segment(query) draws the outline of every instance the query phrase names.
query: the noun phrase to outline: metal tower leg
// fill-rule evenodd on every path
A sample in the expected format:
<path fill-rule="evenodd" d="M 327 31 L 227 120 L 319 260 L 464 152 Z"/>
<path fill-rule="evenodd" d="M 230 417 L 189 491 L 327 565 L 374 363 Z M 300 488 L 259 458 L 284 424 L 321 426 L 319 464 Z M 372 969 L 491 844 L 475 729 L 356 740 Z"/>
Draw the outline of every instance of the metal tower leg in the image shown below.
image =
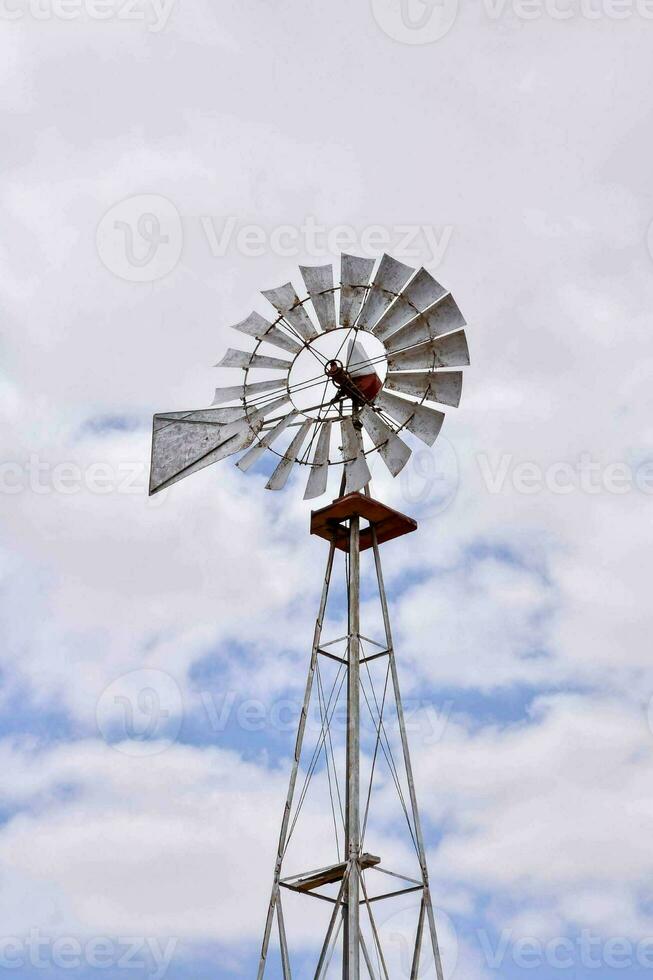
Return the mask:
<path fill-rule="evenodd" d="M 376 530 L 372 527 L 372 538 L 376 573 L 380 598 L 394 693 L 405 769 L 409 792 L 416 841 L 424 889 L 423 900 L 427 916 L 436 971 L 437 980 L 444 980 L 441 959 L 429 886 L 428 871 L 423 836 L 418 808 L 402 703 L 392 637 L 387 599 L 385 590 Z M 423 910 L 421 912 L 416 944 L 421 944 L 421 930 L 423 926 Z M 416 947 L 417 959 L 420 953 Z"/>
<path fill-rule="evenodd" d="M 347 781 L 345 822 L 346 826 L 346 852 L 350 871 L 346 894 L 345 923 L 343 958 L 343 980 L 360 980 L 360 920 L 359 875 L 360 837 L 360 575 L 360 517 L 351 517 L 350 526 L 348 592 L 349 625 L 348 630 L 347 732 Z"/>
<path fill-rule="evenodd" d="M 262 980 L 264 974 L 279 887 L 282 863 L 287 841 L 289 822 L 299 767 L 308 713 L 316 667 L 324 617 L 332 574 L 335 548 L 335 544 L 331 542 L 327 563 L 318 615 L 315 626 L 311 658 L 296 740 L 294 757 L 279 839 L 271 896 L 268 909 L 257 979 Z"/>

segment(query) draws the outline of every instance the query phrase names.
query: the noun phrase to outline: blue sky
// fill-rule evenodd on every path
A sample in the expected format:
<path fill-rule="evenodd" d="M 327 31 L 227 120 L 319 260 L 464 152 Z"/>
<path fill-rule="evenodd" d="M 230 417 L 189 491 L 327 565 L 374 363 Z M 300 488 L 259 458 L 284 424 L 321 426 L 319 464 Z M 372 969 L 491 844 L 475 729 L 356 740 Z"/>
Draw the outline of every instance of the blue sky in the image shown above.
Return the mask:
<path fill-rule="evenodd" d="M 0 969 L 16 977 L 153 977 L 159 965 L 172 980 L 252 977 L 261 934 L 325 557 L 325 543 L 309 536 L 302 481 L 293 476 L 283 495 L 263 490 L 270 460 L 244 475 L 227 460 L 153 498 L 146 497 L 153 412 L 205 406 L 234 376 L 213 366 L 235 339 L 229 325 L 267 306 L 257 291 L 296 278 L 299 264 L 337 263 L 341 249 L 376 258 L 385 250 L 415 268 L 423 264 L 453 293 L 466 318 L 471 357 L 459 410 L 450 410 L 432 453 L 414 442 L 412 462 L 395 482 L 377 462 L 372 493 L 420 521 L 417 534 L 383 547 L 384 569 L 448 980 L 649 977 L 653 809 L 653 734 L 650 602 L 653 431 L 650 406 L 653 210 L 650 173 L 650 13 L 642 1 L 468 3 L 377 0 L 358 5 L 171 0 L 137 5 L 16 1 L 0 10 L 0 107 L 5 125 L 2 268 L 0 647 Z M 396 864 L 408 859 L 386 781 L 379 786 L 373 837 Z M 330 813 L 318 791 L 306 804 L 310 835 L 298 841 L 298 863 L 329 842 Z M 291 928 L 297 976 L 305 975 L 318 924 L 298 911 Z M 389 921 L 400 980 L 404 919 Z M 364 616 L 374 629 L 371 577 L 364 566 Z M 127 938 L 144 940 L 130 968 L 123 963 Z M 345 607 L 337 596 L 326 627 L 336 632 Z M 39 940 L 46 964 L 30 966 L 29 943 Z M 556 966 L 556 951 L 572 949 L 570 966 Z"/>

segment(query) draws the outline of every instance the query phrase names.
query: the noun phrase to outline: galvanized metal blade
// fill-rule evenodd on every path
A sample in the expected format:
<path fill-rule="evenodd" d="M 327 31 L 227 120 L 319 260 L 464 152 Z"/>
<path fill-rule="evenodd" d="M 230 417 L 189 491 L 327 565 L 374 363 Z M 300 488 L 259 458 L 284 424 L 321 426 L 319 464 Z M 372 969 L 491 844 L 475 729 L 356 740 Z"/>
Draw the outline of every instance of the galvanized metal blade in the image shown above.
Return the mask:
<path fill-rule="evenodd" d="M 450 293 L 424 313 L 417 317 L 404 327 L 397 331 L 384 342 L 387 352 L 394 352 L 406 347 L 416 344 L 459 329 L 466 325 L 466 321 L 452 296 Z"/>
<path fill-rule="evenodd" d="M 443 412 L 425 406 L 411 402 L 383 390 L 375 399 L 375 407 L 390 416 L 396 421 L 403 425 L 421 441 L 430 446 L 434 443 L 440 431 L 445 417 Z"/>
<path fill-rule="evenodd" d="M 336 317 L 333 272 L 332 264 L 323 266 L 313 267 L 300 266 L 300 270 L 317 318 L 321 328 L 325 331 L 336 329 L 337 325 Z"/>
<path fill-rule="evenodd" d="M 469 365 L 469 352 L 464 331 L 459 331 L 418 345 L 411 349 L 392 355 L 388 359 L 388 367 L 389 371 L 400 370 L 424 370 L 445 367 Z"/>
<path fill-rule="evenodd" d="M 276 288 L 262 291 L 262 294 L 295 329 L 305 342 L 309 342 L 317 336 L 318 332 L 310 319 L 299 298 L 291 282 Z"/>
<path fill-rule="evenodd" d="M 190 422 L 194 421 L 217 425 L 224 425 L 243 417 L 243 406 L 235 406 L 224 408 L 212 408 L 200 410 L 163 413 L 157 413 L 153 419 L 153 432 L 163 428 L 173 422 L 182 421 Z"/>
<path fill-rule="evenodd" d="M 153 494 L 172 485 L 185 477 L 250 445 L 263 424 L 262 420 L 253 422 L 252 426 L 234 432 L 231 425 L 225 425 L 200 419 L 202 412 L 193 412 L 191 417 L 170 420 L 169 415 L 155 416 L 153 429 L 149 492 Z M 157 426 L 157 419 L 162 419 L 165 424 Z"/>
<path fill-rule="evenodd" d="M 412 453 L 410 448 L 370 406 L 364 406 L 360 412 L 360 418 L 363 425 L 392 476 L 397 476 L 406 464 Z"/>
<path fill-rule="evenodd" d="M 410 395 L 417 398 L 457 407 L 461 398 L 463 375 L 461 371 L 415 372 L 394 372 L 390 371 L 386 376 L 384 388 Z"/>
<path fill-rule="evenodd" d="M 446 294 L 447 290 L 422 267 L 408 284 L 394 303 L 381 318 L 373 329 L 373 333 L 380 339 L 384 340 L 405 325 L 417 315 L 430 307 Z"/>
<path fill-rule="evenodd" d="M 297 416 L 297 411 L 291 411 L 288 415 L 277 424 L 274 428 L 267 432 L 258 440 L 257 444 L 251 447 L 241 458 L 236 464 L 239 468 L 245 472 L 249 470 L 279 436 Z"/>
<path fill-rule="evenodd" d="M 364 452 L 361 431 L 355 428 L 351 418 L 341 420 L 342 450 L 345 473 L 345 494 L 360 490 L 370 482 L 371 476 Z"/>
<path fill-rule="evenodd" d="M 295 354 L 302 350 L 302 345 L 280 329 L 272 324 L 256 312 L 252 312 L 246 319 L 232 326 L 232 328 L 250 336 Z"/>
<path fill-rule="evenodd" d="M 321 495 L 326 491 L 328 479 L 329 459 L 328 461 L 330 445 L 332 421 L 324 421 L 321 426 L 312 462 L 311 468 L 304 495 L 304 499 L 313 499 Z"/>
<path fill-rule="evenodd" d="M 360 340 L 350 340 L 348 346 L 347 358 L 345 366 L 350 377 L 361 377 L 372 373 L 376 373 L 374 365 L 367 354 Z"/>
<path fill-rule="evenodd" d="M 216 388 L 214 398 L 212 404 L 216 405 L 237 399 L 242 400 L 253 399 L 267 392 L 281 390 L 286 384 L 285 380 L 276 380 L 253 383 L 248 385 L 242 385 L 230 386 L 222 388 Z"/>
<path fill-rule="evenodd" d="M 341 282 L 340 299 L 339 322 L 342 327 L 350 327 L 354 325 L 365 298 L 371 274 L 375 264 L 374 260 L 343 253 L 341 257 Z"/>
<path fill-rule="evenodd" d="M 384 254 L 360 313 L 357 324 L 360 329 L 371 330 L 381 316 L 393 302 L 407 282 L 415 272 L 415 269 L 400 262 L 388 255 Z"/>
<path fill-rule="evenodd" d="M 292 365 L 292 361 L 252 353 L 236 349 L 229 348 L 221 360 L 214 366 L 219 367 L 250 368 L 266 368 L 276 370 L 288 371 Z"/>
<path fill-rule="evenodd" d="M 285 485 L 289 477 L 290 473 L 309 431 L 313 424 L 313 420 L 309 419 L 302 424 L 288 447 L 284 456 L 274 471 L 266 485 L 266 489 L 273 490 L 281 490 Z"/>

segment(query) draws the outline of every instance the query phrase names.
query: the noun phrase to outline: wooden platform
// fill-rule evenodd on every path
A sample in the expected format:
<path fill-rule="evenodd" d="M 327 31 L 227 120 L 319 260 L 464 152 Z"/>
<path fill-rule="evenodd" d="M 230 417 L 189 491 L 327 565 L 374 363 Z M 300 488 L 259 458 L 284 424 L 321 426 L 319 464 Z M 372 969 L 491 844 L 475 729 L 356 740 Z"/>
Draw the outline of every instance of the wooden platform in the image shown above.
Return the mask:
<path fill-rule="evenodd" d="M 342 880 L 347 868 L 347 862 L 342 862 L 300 878 L 294 882 L 293 887 L 296 891 L 306 892 L 311 891 L 316 888 Z M 363 870 L 380 864 L 380 858 L 374 855 L 367 853 L 363 853 L 360 859 L 360 868 Z"/>
<path fill-rule="evenodd" d="M 355 492 L 334 500 L 331 504 L 311 514 L 311 533 L 334 542 L 337 548 L 346 552 L 349 548 L 349 529 L 346 522 L 353 516 L 357 516 L 369 522 L 370 526 L 360 530 L 360 551 L 366 550 L 373 545 L 371 526 L 375 529 L 378 544 L 417 530 L 417 522 L 403 514 L 359 492 Z"/>

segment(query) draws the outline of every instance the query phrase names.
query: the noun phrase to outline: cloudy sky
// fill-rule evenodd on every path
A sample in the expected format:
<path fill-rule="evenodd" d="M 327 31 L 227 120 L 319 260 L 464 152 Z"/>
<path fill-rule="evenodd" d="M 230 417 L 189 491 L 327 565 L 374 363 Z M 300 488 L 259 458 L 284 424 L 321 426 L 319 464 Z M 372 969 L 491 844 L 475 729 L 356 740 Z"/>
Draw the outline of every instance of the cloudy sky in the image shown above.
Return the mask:
<path fill-rule="evenodd" d="M 0 27 L 3 129 L 0 415 L 2 434 L 2 668 L 0 851 L 0 967 L 15 977 L 124 977 L 211 980 L 254 976 L 293 744 L 291 717 L 302 688 L 325 557 L 324 543 L 310 536 L 299 480 L 278 496 L 264 491 L 264 468 L 245 477 L 227 460 L 148 500 L 149 431 L 152 412 L 206 406 L 229 372 L 212 367 L 232 340 L 228 325 L 265 306 L 256 293 L 293 278 L 297 265 L 337 261 L 341 250 L 426 265 L 455 295 L 467 319 L 472 360 L 460 409 L 450 412 L 433 454 L 422 449 L 394 485 L 375 467 L 373 492 L 419 519 L 419 533 L 383 551 L 447 978 L 454 980 L 647 977 L 653 972 L 653 673 L 651 643 L 653 440 L 650 373 L 653 288 L 650 107 L 653 6 L 645 0 L 370 0 L 327 3 L 184 0 L 2 0 Z M 374 842 L 400 866 L 405 853 L 388 794 L 380 787 Z M 300 978 L 315 940 L 316 922 L 299 914 L 292 942 Z M 406 976 L 402 907 L 385 924 L 397 948 L 392 980 Z M 306 805 L 314 840 L 326 840 L 325 811 L 318 797 Z"/>

